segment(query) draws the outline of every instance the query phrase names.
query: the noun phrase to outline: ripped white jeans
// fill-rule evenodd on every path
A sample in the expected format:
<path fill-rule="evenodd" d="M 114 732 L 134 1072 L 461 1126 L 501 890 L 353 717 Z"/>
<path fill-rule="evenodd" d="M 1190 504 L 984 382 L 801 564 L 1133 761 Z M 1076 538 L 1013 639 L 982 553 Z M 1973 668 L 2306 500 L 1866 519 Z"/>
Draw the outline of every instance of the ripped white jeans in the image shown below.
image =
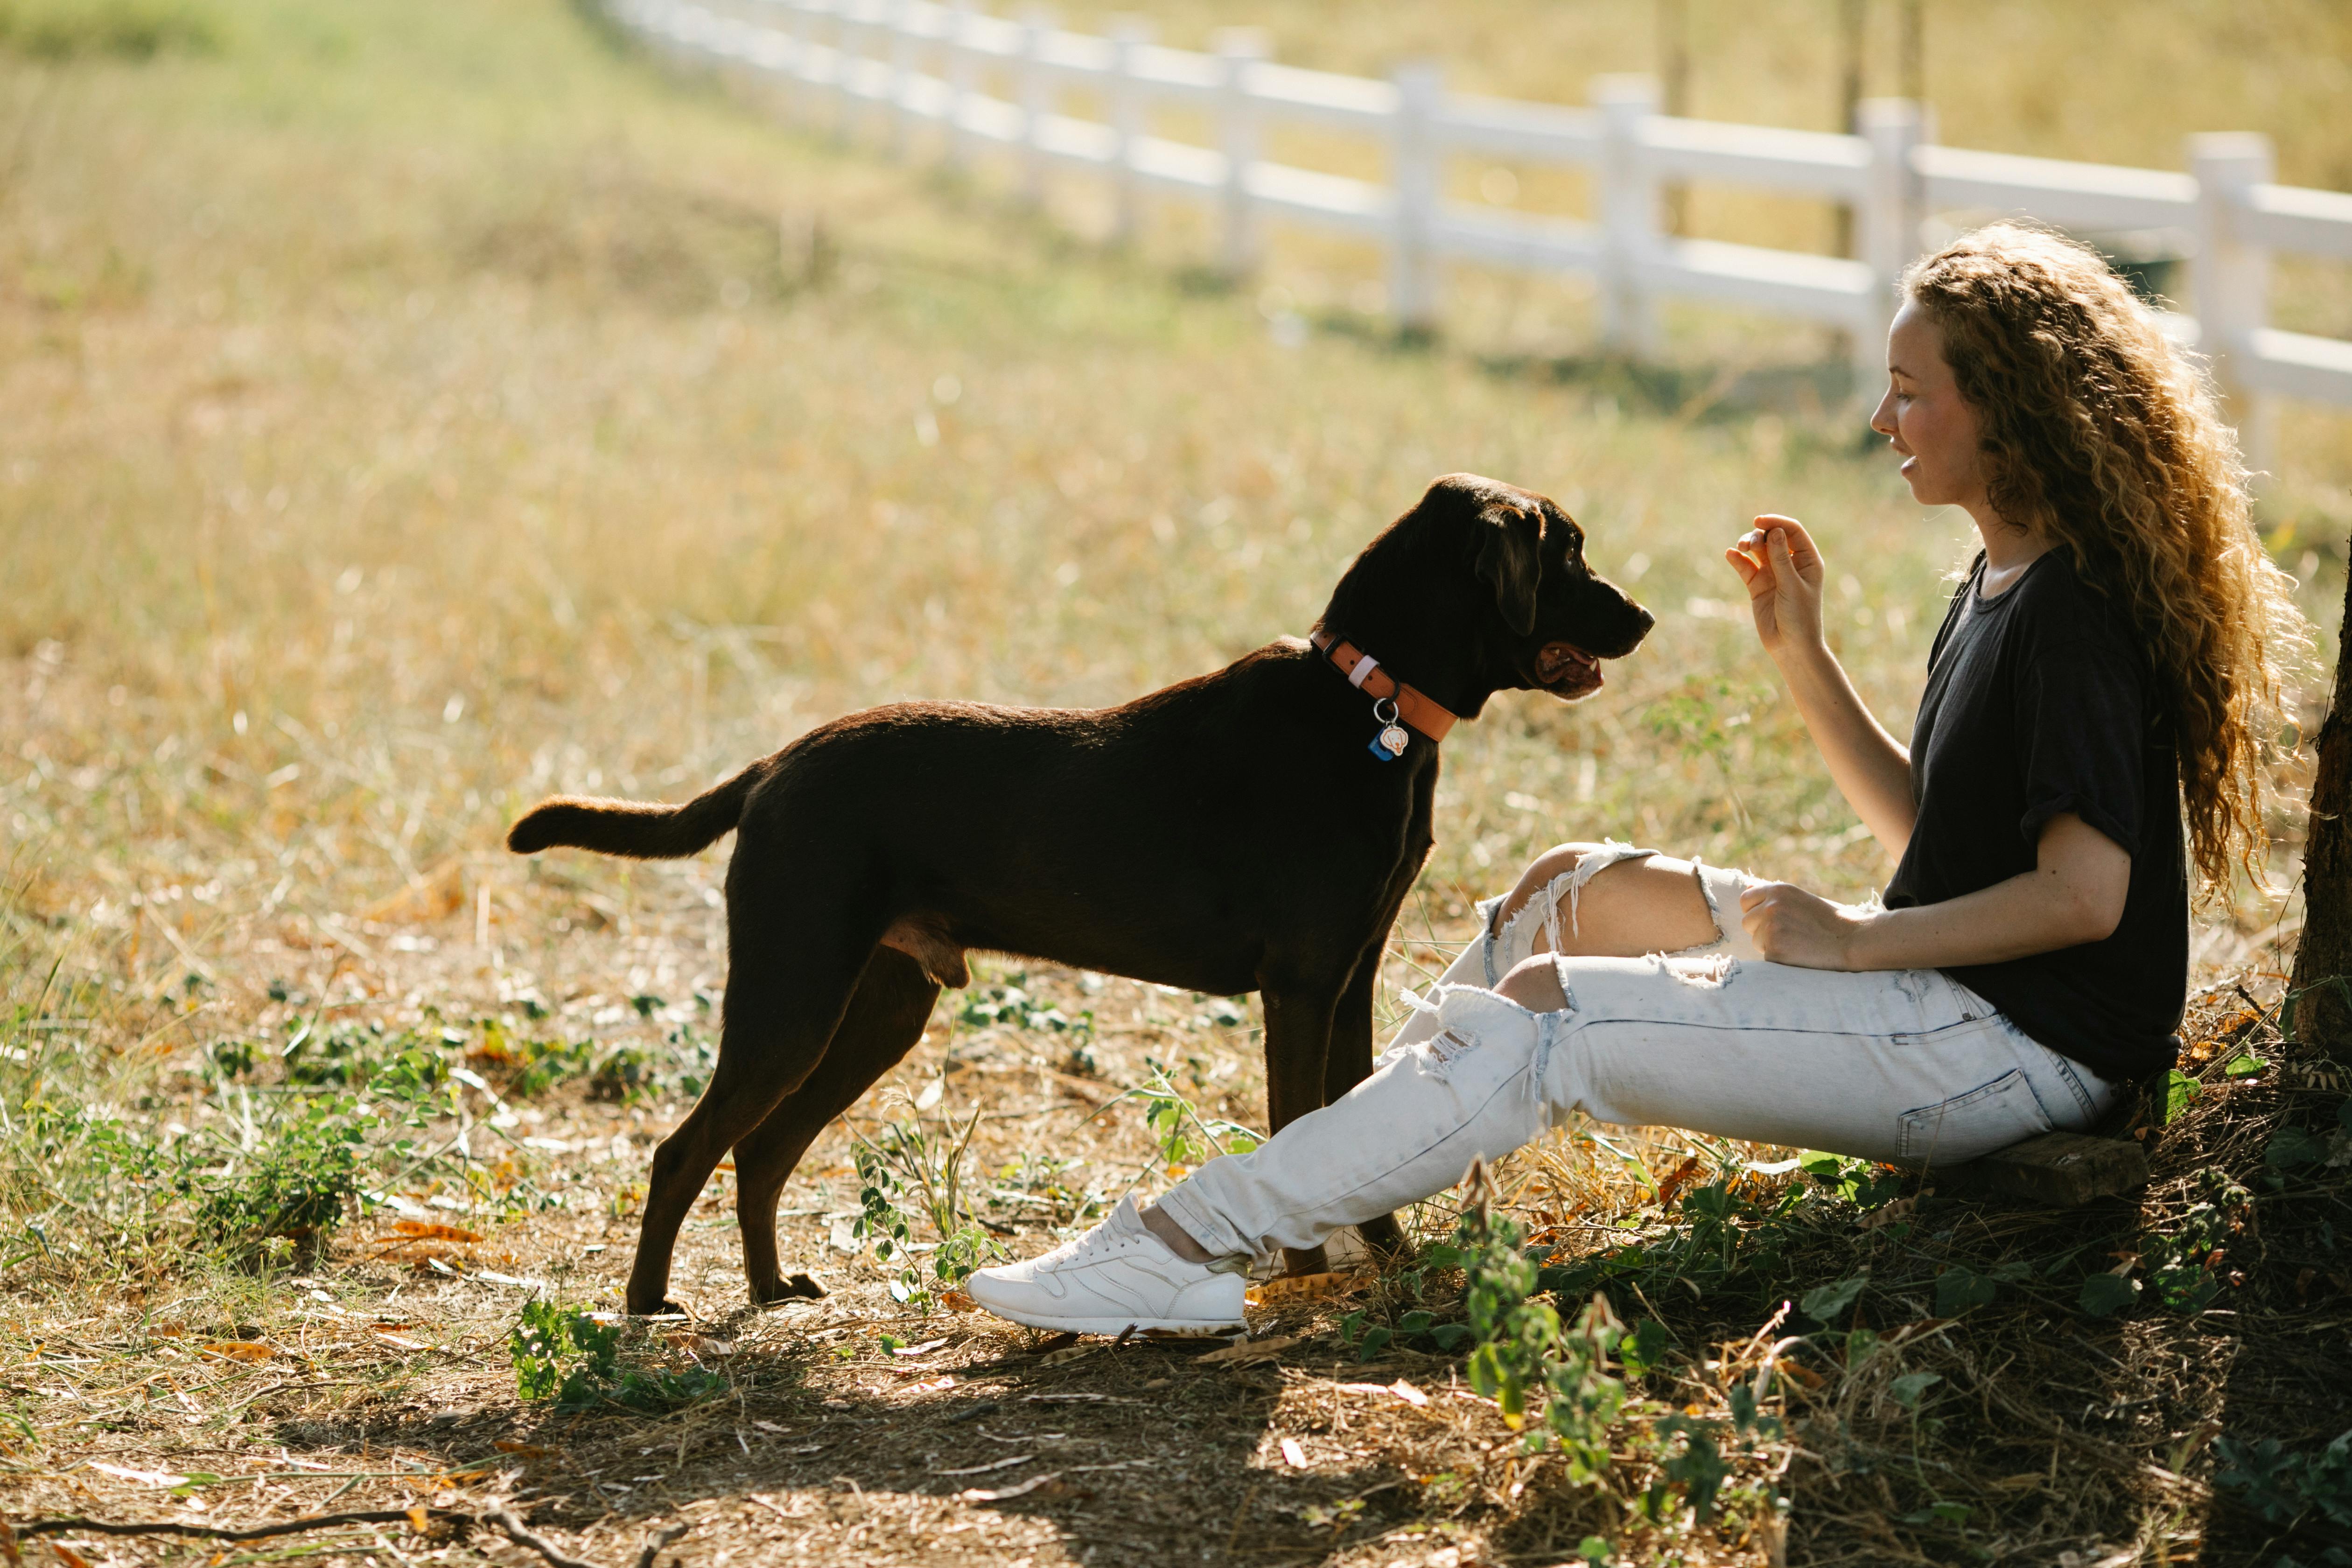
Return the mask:
<path fill-rule="evenodd" d="M 1367 1079 L 1340 1100 L 1297 1121 L 1253 1152 L 1212 1160 L 1159 1200 L 1160 1207 L 1211 1253 L 1269 1258 L 1278 1247 L 1313 1247 L 1335 1231 L 1430 1196 L 1459 1182 L 1474 1158 L 1497 1159 L 1578 1112 L 1612 1124 L 1654 1125 L 1926 1167 L 1963 1162 L 2041 1132 L 2087 1128 L 2116 1098 L 2116 1087 L 2024 1035 L 1979 995 L 1932 969 L 1839 973 L 1766 962 L 1738 923 L 1738 892 L 1755 879 L 1703 866 L 1698 877 L 1717 918 L 1718 940 L 1693 950 L 1638 958 L 1556 957 L 1565 1009 L 1534 1016 L 1496 996 L 1489 1017 L 1530 1019 L 1533 1025 L 1468 1031 L 1417 1007 Z M 1610 844 L 1557 880 L 1502 931 L 1494 930 L 1498 900 L 1483 904 L 1489 933 L 1464 952 L 1439 984 L 1490 987 L 1520 959 L 1548 921 L 1572 919 L 1572 893 L 1603 866 L 1654 852 Z"/>

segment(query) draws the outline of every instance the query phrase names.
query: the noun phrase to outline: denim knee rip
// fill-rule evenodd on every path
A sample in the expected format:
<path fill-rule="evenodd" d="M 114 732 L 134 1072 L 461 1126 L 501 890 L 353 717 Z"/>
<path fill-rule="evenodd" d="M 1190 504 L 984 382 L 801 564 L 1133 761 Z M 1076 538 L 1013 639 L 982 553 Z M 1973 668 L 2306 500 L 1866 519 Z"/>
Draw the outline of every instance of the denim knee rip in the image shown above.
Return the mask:
<path fill-rule="evenodd" d="M 1564 931 L 1560 903 L 1566 900 L 1565 934 L 1576 933 L 1579 899 L 1582 889 L 1601 871 L 1625 861 L 1653 858 L 1661 852 L 1608 839 L 1600 846 L 1580 855 L 1575 866 L 1551 879 L 1507 922 L 1498 922 L 1499 912 L 1507 900 L 1507 894 L 1483 900 L 1475 906 L 1481 915 L 1487 984 L 1495 985 L 1510 967 L 1532 955 L 1534 932 L 1541 928 L 1553 952 L 1561 949 Z"/>

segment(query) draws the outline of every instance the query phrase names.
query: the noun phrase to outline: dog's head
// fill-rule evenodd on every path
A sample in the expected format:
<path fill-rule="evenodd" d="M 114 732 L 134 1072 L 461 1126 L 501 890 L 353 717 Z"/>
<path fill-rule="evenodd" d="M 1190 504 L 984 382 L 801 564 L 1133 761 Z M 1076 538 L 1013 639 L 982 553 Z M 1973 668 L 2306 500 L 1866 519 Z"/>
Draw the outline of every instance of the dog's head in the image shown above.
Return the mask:
<path fill-rule="evenodd" d="M 1496 689 L 1543 689 L 1567 701 L 1587 696 L 1604 684 L 1600 662 L 1633 652 L 1655 622 L 1650 614 L 1587 564 L 1582 528 L 1548 497 L 1478 476 L 1458 473 L 1435 479 L 1418 504 L 1366 549 L 1334 595 L 1324 625 L 1360 642 L 1456 712 L 1469 717 Z"/>

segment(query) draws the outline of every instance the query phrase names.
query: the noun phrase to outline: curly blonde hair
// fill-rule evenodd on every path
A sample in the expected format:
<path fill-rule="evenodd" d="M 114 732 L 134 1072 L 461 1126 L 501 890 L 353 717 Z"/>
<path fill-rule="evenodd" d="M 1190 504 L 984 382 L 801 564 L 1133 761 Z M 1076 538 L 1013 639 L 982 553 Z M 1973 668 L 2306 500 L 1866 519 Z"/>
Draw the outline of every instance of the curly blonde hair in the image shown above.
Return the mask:
<path fill-rule="evenodd" d="M 2120 599 L 2145 642 L 2173 718 L 2182 797 L 2201 898 L 2224 894 L 2238 866 L 2263 887 L 2264 757 L 2277 747 L 2286 671 L 2309 655 L 2313 631 L 2291 596 L 2294 583 L 2272 562 L 2252 529 L 2246 472 L 2234 437 L 2197 363 L 2166 338 L 2156 316 L 2094 250 L 2053 232 L 2007 221 L 1979 228 L 1911 267 L 1903 279 L 1904 293 L 1937 324 L 1958 391 L 1977 416 L 1989 500 L 2006 522 L 2042 529 L 2069 551 L 2084 582 Z"/>

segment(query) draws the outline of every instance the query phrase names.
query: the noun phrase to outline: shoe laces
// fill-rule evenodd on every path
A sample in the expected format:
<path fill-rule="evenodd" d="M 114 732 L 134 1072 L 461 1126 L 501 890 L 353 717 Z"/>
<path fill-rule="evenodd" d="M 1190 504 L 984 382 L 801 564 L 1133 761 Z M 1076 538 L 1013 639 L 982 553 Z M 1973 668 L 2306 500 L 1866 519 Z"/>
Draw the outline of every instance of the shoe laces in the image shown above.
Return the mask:
<path fill-rule="evenodd" d="M 1143 1238 L 1140 1233 L 1115 1226 L 1116 1215 L 1079 1235 L 1066 1240 L 1035 1259 L 1034 1264 L 1040 1267 L 1076 1261 L 1084 1258 L 1111 1255 L 1127 1249 Z"/>

